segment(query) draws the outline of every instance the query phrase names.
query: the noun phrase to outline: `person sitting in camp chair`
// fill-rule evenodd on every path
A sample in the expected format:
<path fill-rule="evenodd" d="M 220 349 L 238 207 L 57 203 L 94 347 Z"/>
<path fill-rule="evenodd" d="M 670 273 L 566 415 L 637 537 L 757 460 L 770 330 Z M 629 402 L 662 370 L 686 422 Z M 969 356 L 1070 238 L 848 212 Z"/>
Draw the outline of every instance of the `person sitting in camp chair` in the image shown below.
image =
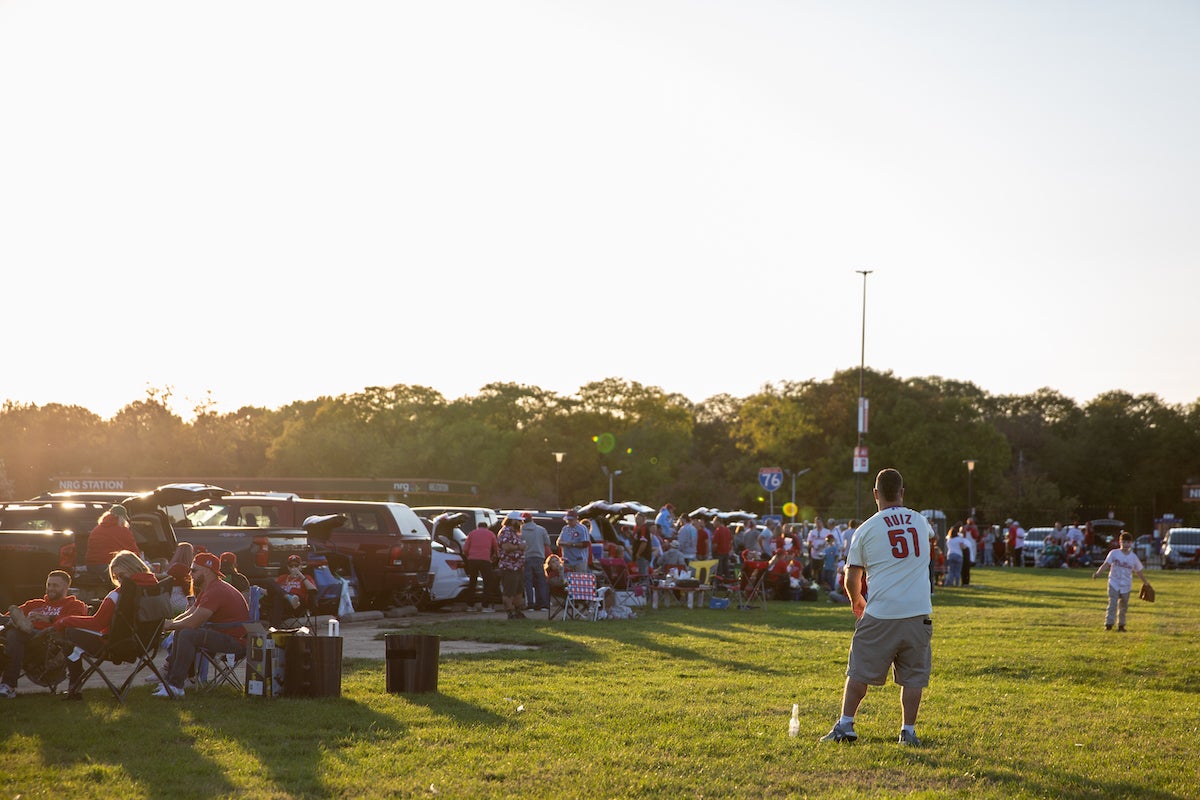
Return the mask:
<path fill-rule="evenodd" d="M 299 555 L 293 554 L 287 557 L 287 571 L 276 578 L 276 583 L 279 588 L 289 616 L 294 617 L 311 616 L 315 603 L 317 588 L 314 580 L 302 571 L 303 561 Z M 271 615 L 271 624 L 279 628 L 275 620 L 277 613 L 273 607 Z M 281 625 L 284 614 L 279 614 Z"/>
<path fill-rule="evenodd" d="M 550 599 L 548 611 L 550 619 L 560 614 L 565 606 L 567 598 L 566 574 L 566 567 L 561 557 L 552 553 L 544 560 L 543 569 L 547 583 Z"/>
<path fill-rule="evenodd" d="M 54 628 L 71 647 L 93 655 L 99 654 L 103 648 L 120 600 L 123 585 L 127 580 L 144 587 L 157 586 L 158 580 L 147 565 L 137 554 L 126 550 L 114 555 L 108 566 L 110 580 L 116 588 L 107 594 L 94 615 L 83 614 L 59 617 L 54 623 Z M 83 672 L 83 666 L 77 652 L 68 657 L 67 669 L 69 680 L 67 700 L 82 700 L 80 678 Z"/>
<path fill-rule="evenodd" d="M 167 663 L 167 683 L 161 685 L 153 696 L 167 698 L 179 698 L 184 696 L 183 686 L 199 649 L 211 653 L 229 653 L 240 659 L 245 655 L 247 634 L 243 624 L 249 620 L 249 609 L 245 596 L 235 588 L 221 579 L 221 563 L 219 557 L 211 553 L 200 553 L 193 559 L 192 574 L 196 597 L 194 605 L 179 616 L 165 623 L 163 630 L 175 633 Z"/>
<path fill-rule="evenodd" d="M 18 606 L 11 606 L 3 626 L 2 653 L 6 661 L 0 681 L 0 698 L 15 698 L 19 677 L 24 669 L 31 680 L 36 679 L 34 673 L 42 674 L 34 665 L 33 651 L 41 652 L 45 649 L 41 640 L 53 634 L 45 634 L 61 616 L 87 614 L 87 606 L 77 598 L 67 594 L 71 581 L 71 575 L 61 570 L 54 570 L 46 577 L 46 592 L 43 598 L 31 599 Z M 36 638 L 40 644 L 30 648 Z M 30 656 L 27 664 L 27 648 Z"/>

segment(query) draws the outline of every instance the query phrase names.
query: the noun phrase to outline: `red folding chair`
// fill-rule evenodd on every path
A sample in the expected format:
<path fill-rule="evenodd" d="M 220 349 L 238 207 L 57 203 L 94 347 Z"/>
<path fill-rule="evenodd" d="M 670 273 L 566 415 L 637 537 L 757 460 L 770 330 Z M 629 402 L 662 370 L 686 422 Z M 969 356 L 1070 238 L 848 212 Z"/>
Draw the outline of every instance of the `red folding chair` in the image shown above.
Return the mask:
<path fill-rule="evenodd" d="M 765 607 L 765 597 L 763 591 L 765 580 L 769 567 L 769 561 L 743 561 L 740 581 L 737 589 L 733 591 L 739 610 Z M 756 600 L 760 605 L 755 605 Z"/>

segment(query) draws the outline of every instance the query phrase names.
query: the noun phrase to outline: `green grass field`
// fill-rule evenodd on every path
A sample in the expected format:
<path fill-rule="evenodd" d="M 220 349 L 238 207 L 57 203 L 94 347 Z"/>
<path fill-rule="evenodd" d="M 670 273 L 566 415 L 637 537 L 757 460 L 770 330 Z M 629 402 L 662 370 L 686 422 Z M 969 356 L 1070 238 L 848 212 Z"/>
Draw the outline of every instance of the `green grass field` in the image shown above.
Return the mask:
<path fill-rule="evenodd" d="M 819 744 L 837 715 L 853 618 L 846 607 L 816 603 L 773 603 L 763 611 L 664 609 L 632 621 L 589 623 L 475 619 L 408 630 L 455 638 L 535 644 L 538 649 L 442 658 L 437 694 L 406 696 L 386 693 L 383 661 L 347 663 L 341 699 L 249 699 L 227 690 L 174 703 L 154 699 L 140 686 L 124 706 L 93 690 L 85 703 L 67 703 L 43 693 L 0 702 L 0 788 L 4 798 L 413 797 L 462 798 L 499 797 L 736 797 L 1197 798 L 1200 787 L 1200 574 L 1153 573 L 1158 603 L 1132 601 L 1127 635 L 1104 632 L 1105 581 L 1090 579 L 1090 571 L 976 570 L 972 588 L 939 591 L 935 598 L 934 674 L 917 728 L 924 746 L 907 750 L 896 744 L 900 707 L 895 685 L 871 690 L 858 716 L 856 745 Z M 792 703 L 801 708 L 800 737 L 786 735 Z"/>

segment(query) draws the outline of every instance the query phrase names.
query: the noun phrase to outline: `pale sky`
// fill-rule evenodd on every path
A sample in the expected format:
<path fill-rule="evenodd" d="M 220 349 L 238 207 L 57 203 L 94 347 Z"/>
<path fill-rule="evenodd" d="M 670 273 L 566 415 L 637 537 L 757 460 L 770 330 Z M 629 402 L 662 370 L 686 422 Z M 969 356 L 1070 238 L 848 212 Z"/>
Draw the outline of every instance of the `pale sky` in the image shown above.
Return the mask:
<path fill-rule="evenodd" d="M 701 400 L 721 392 L 746 397 L 769 381 L 825 379 L 859 365 L 863 269 L 867 269 L 866 365 L 906 378 L 940 374 L 1003 395 L 1050 386 L 1082 402 L 1114 388 L 1188 404 L 1200 398 L 1194 308 L 1200 293 L 1200 4 L 1192 2 L 920 2 L 453 0 L 175 2 L 0 0 L 0 259 L 7 348 L 0 401 L 79 404 L 107 417 L 153 388 L 172 387 L 174 409 L 185 416 L 210 394 L 220 412 L 361 391 L 366 385 L 425 384 L 455 399 L 496 380 L 535 385 L 568 395 L 587 382 L 615 375 Z"/>

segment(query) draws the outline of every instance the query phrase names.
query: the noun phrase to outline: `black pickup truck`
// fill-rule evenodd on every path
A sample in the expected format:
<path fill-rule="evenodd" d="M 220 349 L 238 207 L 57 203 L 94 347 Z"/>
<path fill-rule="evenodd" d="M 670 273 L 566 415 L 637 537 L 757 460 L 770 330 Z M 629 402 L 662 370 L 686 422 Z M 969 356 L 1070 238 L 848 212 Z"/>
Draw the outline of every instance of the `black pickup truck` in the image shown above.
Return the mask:
<path fill-rule="evenodd" d="M 223 496 L 226 490 L 201 484 L 172 484 L 138 495 L 92 492 L 47 494 L 28 501 L 0 504 L 0 609 L 44 594 L 45 577 L 50 570 L 63 569 L 76 575 L 74 593 L 89 604 L 97 603 L 107 588 L 98 577 L 82 569 L 87 539 L 102 513 L 118 501 L 130 512 L 130 529 L 148 561 L 169 560 L 179 540 L 215 553 L 232 552 L 237 556 L 239 568 L 254 583 L 271 582 L 291 553 L 303 554 L 308 548 L 307 533 L 301 528 L 278 528 L 266 530 L 248 526 L 189 527 L 182 509 L 204 499 Z"/>

